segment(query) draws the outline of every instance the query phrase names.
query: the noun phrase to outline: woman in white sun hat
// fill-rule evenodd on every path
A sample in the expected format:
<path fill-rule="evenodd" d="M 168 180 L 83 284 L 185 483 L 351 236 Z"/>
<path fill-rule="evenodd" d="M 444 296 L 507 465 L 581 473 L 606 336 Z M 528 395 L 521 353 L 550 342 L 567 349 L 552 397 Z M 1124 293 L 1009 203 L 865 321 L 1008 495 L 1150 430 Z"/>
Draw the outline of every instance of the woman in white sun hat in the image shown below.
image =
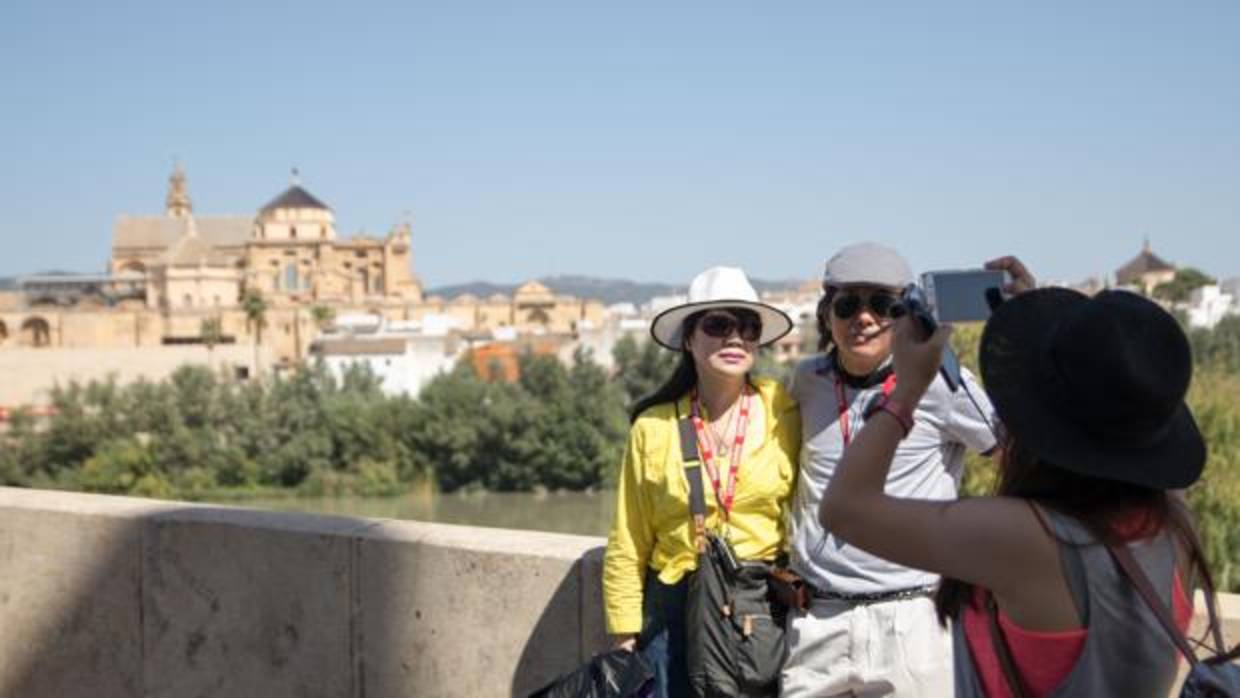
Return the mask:
<path fill-rule="evenodd" d="M 702 466 L 700 474 L 707 507 L 706 528 L 727 539 L 741 560 L 773 560 L 785 547 L 784 519 L 795 479 L 801 425 L 796 406 L 777 381 L 749 377 L 759 347 L 778 340 L 792 329 L 792 322 L 782 311 L 761 302 L 741 269 L 716 266 L 697 275 L 690 285 L 688 302 L 661 312 L 653 321 L 650 334 L 661 346 L 682 354 L 675 372 L 661 388 L 636 404 L 618 489 L 618 506 L 607 544 L 603 578 L 607 626 L 617 645 L 640 651 L 656 673 L 656 696 L 690 696 L 685 647 L 685 606 L 688 574 L 696 570 L 697 556 L 678 426 L 686 416 L 692 422 Z"/>

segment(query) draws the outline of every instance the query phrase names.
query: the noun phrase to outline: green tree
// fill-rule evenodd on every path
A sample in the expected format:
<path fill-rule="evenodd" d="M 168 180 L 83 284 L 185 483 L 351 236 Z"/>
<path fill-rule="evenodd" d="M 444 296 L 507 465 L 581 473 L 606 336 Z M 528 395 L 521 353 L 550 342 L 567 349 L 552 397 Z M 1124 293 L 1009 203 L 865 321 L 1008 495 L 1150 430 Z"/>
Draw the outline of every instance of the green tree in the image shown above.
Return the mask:
<path fill-rule="evenodd" d="M 1240 315 L 1230 315 L 1225 317 L 1212 329 L 1193 329 L 1188 332 L 1196 366 L 1206 370 L 1215 370 L 1233 374 L 1240 373 Z"/>
<path fill-rule="evenodd" d="M 44 450 L 46 444 L 35 418 L 28 409 L 18 409 L 11 412 L 7 429 L 0 431 L 0 485 L 9 486 L 29 486 L 45 467 L 46 457 Z"/>
<path fill-rule="evenodd" d="M 208 350 L 208 359 L 209 363 L 213 364 L 213 356 L 214 348 L 223 340 L 222 324 L 220 318 L 216 317 L 204 318 L 200 323 L 199 334 L 202 341 L 206 346 Z"/>
<path fill-rule="evenodd" d="M 615 369 L 615 379 L 621 390 L 626 404 L 631 405 L 640 399 L 651 394 L 670 377 L 679 358 L 679 354 L 668 350 L 648 338 L 639 342 L 632 334 L 627 334 L 620 339 L 613 348 L 613 358 Z"/>
<path fill-rule="evenodd" d="M 320 332 L 327 330 L 334 322 L 336 314 L 334 309 L 328 305 L 316 304 L 310 308 L 311 318 Z"/>
<path fill-rule="evenodd" d="M 1203 544 L 1218 586 L 1223 589 L 1240 590 L 1240 408 L 1235 399 L 1240 393 L 1240 373 L 1207 369 L 1196 374 L 1187 400 L 1208 447 L 1208 460 L 1201 480 L 1188 489 L 1187 498 L 1196 516 Z"/>
<path fill-rule="evenodd" d="M 1172 280 L 1159 285 L 1153 289 L 1152 294 L 1155 298 L 1171 302 L 1181 302 L 1186 301 L 1194 290 L 1202 286 L 1216 283 L 1214 279 L 1197 269 L 1190 267 L 1185 267 L 1177 270 Z"/>
<path fill-rule="evenodd" d="M 420 469 L 432 473 L 441 489 L 450 492 L 464 487 L 479 486 L 483 479 L 480 455 L 488 433 L 496 429 L 498 412 L 496 404 L 502 384 L 489 384 L 479 379 L 469 362 L 461 361 L 452 372 L 439 375 L 422 388 L 416 405 L 407 418 L 404 438 Z"/>
<path fill-rule="evenodd" d="M 247 330 L 253 338 L 255 377 L 259 372 L 259 348 L 262 342 L 262 333 L 267 324 L 266 317 L 268 306 L 260 291 L 252 288 L 245 291 L 241 300 L 241 305 L 246 317 Z"/>
<path fill-rule="evenodd" d="M 518 421 L 518 425 L 529 431 L 517 436 L 518 453 L 530 467 L 536 484 L 547 488 L 580 490 L 599 486 L 607 481 L 618 463 L 627 426 L 622 394 L 615 384 L 607 380 L 606 372 L 594 361 L 586 350 L 578 349 L 569 368 L 555 358 L 547 356 L 521 356 L 521 411 L 529 421 Z"/>
<path fill-rule="evenodd" d="M 609 380 L 605 370 L 595 362 L 585 350 L 579 349 L 574 355 L 568 376 L 571 397 L 569 418 L 573 429 L 572 437 L 562 442 L 563 450 L 575 465 L 557 471 L 571 475 L 556 479 L 548 485 L 572 489 L 584 489 L 614 484 L 614 478 L 618 473 L 629 426 L 624 394 L 617 384 Z"/>

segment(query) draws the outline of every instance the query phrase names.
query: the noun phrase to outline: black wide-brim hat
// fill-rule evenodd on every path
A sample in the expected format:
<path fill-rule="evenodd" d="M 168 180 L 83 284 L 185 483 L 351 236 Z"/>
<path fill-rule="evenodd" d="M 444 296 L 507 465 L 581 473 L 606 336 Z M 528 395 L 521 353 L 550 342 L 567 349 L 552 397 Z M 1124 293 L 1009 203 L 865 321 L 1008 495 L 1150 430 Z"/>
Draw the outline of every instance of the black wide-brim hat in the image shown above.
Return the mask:
<path fill-rule="evenodd" d="M 1069 289 L 1047 288 L 1021 293 L 998 307 L 987 323 L 981 340 L 980 366 L 986 389 L 1001 421 L 1017 442 L 1047 463 L 1083 475 L 1166 490 L 1187 487 L 1200 477 L 1206 458 L 1206 445 L 1184 398 L 1191 380 L 1192 358 L 1188 341 L 1175 319 L 1153 301 L 1127 291 L 1104 291 L 1091 298 Z"/>

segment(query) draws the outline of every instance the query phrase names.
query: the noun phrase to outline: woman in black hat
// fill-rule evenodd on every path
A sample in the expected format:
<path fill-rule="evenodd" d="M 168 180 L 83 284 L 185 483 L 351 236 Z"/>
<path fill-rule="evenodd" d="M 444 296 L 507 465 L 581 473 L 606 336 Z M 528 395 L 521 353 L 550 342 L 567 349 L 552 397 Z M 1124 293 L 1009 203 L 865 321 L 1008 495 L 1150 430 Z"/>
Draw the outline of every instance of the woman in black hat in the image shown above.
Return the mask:
<path fill-rule="evenodd" d="M 910 428 L 912 410 L 935 375 L 951 328 L 941 328 L 924 342 L 910 317 L 899 319 L 892 347 L 900 383 L 853 441 L 823 499 L 819 514 L 823 525 L 844 541 L 887 559 L 945 576 L 935 601 L 942 621 L 953 620 L 957 696 L 1167 696 L 1176 674 L 1178 651 L 1152 611 L 1111 557 L 1128 550 L 1182 630 L 1191 615 L 1191 579 L 1209 580 L 1191 518 L 1177 492 L 1198 480 L 1206 458 L 1205 444 L 1184 401 L 1192 370 L 1189 345 L 1177 322 L 1154 302 L 1126 291 L 1105 291 L 1093 297 L 1060 288 L 1033 289 L 1033 279 L 1018 261 L 1008 256 L 987 265 L 1012 272 L 1016 296 L 998 307 L 984 329 L 980 354 L 981 374 L 1002 426 L 997 495 L 949 502 L 926 502 L 887 496 L 883 488 L 894 449 Z"/>

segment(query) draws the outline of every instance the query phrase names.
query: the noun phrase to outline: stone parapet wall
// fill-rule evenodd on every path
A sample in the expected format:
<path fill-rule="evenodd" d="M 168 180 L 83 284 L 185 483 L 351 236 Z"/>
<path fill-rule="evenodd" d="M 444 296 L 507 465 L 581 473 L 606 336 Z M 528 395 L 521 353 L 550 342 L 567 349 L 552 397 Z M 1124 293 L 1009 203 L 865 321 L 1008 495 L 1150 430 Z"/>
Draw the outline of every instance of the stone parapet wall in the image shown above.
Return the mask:
<path fill-rule="evenodd" d="M 320 516 L 0 487 L 0 696 L 120 698 L 190 696 L 341 697 L 525 695 L 605 646 L 600 582 L 602 538 L 385 520 Z M 1240 598 L 1226 595 L 1221 603 L 1229 638 L 1240 638 Z"/>
<path fill-rule="evenodd" d="M 599 586 L 602 540 L 597 538 L 380 520 L 317 516 L 0 487 L 0 696 L 58 697 L 291 696 L 523 696 L 580 663 L 605 643 Z"/>

